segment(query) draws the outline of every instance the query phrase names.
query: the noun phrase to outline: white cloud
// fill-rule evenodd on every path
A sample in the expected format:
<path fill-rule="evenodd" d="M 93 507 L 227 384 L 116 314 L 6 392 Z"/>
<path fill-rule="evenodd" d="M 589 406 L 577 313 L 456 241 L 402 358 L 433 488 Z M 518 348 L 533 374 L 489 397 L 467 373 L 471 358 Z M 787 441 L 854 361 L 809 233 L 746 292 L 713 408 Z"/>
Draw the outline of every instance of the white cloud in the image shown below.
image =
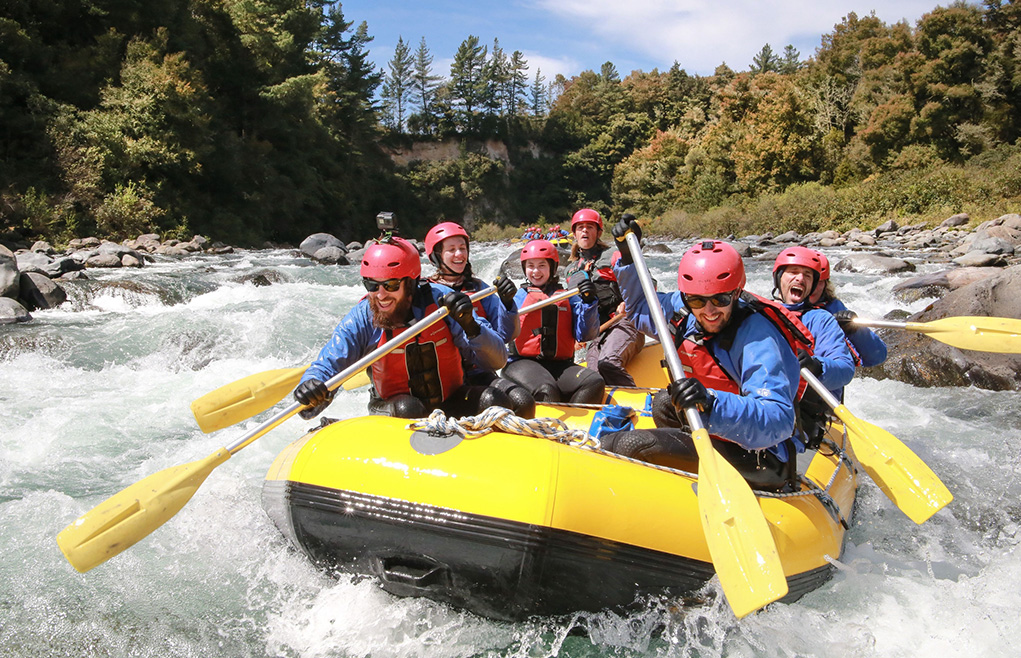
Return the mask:
<path fill-rule="evenodd" d="M 832 32 L 834 26 L 852 11 L 863 17 L 874 9 L 879 18 L 890 25 L 906 18 L 912 24 L 923 14 L 936 7 L 938 0 L 888 0 L 879 5 L 851 0 L 818 0 L 814 2 L 802 0 L 735 0 L 720 2 L 696 0 L 535 0 L 535 5 L 579 26 L 611 45 L 610 50 L 629 51 L 637 58 L 657 62 L 660 69 L 668 68 L 675 61 L 690 72 L 708 74 L 723 61 L 738 71 L 747 67 L 766 42 L 779 54 L 788 43 L 800 49 L 802 58 L 813 55 L 822 35 Z"/>

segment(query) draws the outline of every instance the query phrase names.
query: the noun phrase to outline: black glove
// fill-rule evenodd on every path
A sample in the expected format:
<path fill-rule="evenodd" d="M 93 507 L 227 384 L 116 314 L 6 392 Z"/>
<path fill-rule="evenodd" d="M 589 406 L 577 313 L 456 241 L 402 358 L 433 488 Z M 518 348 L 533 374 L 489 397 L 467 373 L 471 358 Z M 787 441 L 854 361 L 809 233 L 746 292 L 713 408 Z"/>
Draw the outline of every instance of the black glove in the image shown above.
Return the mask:
<path fill-rule="evenodd" d="M 616 242 L 621 255 L 619 262 L 623 265 L 628 265 L 633 263 L 633 259 L 626 240 L 626 234 L 630 231 L 640 240 L 642 236 L 641 228 L 635 216 L 629 213 L 625 213 L 614 227 L 611 232 Z"/>
<path fill-rule="evenodd" d="M 493 287 L 496 288 L 498 294 L 506 309 L 510 311 L 515 310 L 514 298 L 518 289 L 516 284 L 508 277 L 504 276 L 499 276 L 493 283 Z"/>
<path fill-rule="evenodd" d="M 804 350 L 799 350 L 797 355 L 800 367 L 807 370 L 817 377 L 822 376 L 823 368 L 821 362 L 815 357 L 810 355 Z"/>
<path fill-rule="evenodd" d="M 462 328 L 469 339 L 477 337 L 481 332 L 481 328 L 473 314 L 473 305 L 467 294 L 458 291 L 454 291 L 443 296 L 440 300 L 440 304 L 448 309 L 449 314 Z"/>
<path fill-rule="evenodd" d="M 315 408 L 329 403 L 334 398 L 334 392 L 330 391 L 321 380 L 313 378 L 299 384 L 294 391 L 293 394 L 296 400 L 305 406 Z"/>
<path fill-rule="evenodd" d="M 590 303 L 595 302 L 598 298 L 595 285 L 590 279 L 586 278 L 578 283 L 579 296 L 584 303 Z"/>
<path fill-rule="evenodd" d="M 856 313 L 850 310 L 842 310 L 833 314 L 834 319 L 837 321 L 840 327 L 847 336 L 857 330 L 857 326 L 852 321 L 857 317 Z"/>
<path fill-rule="evenodd" d="M 692 377 L 673 381 L 668 387 L 671 400 L 679 416 L 683 418 L 685 409 L 694 406 L 699 412 L 710 413 L 716 397 L 700 382 Z"/>

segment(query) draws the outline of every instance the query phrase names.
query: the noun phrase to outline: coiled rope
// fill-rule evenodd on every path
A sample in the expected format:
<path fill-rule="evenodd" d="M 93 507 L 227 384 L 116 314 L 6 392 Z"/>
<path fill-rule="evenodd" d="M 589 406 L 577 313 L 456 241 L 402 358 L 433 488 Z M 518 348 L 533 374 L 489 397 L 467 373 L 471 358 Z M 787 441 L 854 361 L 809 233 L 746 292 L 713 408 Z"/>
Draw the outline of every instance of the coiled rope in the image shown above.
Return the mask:
<path fill-rule="evenodd" d="M 585 431 L 571 428 L 558 419 L 552 418 L 525 419 L 516 416 L 510 409 L 494 406 L 475 416 L 467 416 L 459 419 L 447 418 L 443 411 L 435 409 L 428 418 L 410 423 L 406 428 L 438 435 L 457 434 L 467 439 L 477 438 L 496 430 L 519 435 L 548 439 L 573 446 L 592 449 L 599 447 L 599 442 Z"/>

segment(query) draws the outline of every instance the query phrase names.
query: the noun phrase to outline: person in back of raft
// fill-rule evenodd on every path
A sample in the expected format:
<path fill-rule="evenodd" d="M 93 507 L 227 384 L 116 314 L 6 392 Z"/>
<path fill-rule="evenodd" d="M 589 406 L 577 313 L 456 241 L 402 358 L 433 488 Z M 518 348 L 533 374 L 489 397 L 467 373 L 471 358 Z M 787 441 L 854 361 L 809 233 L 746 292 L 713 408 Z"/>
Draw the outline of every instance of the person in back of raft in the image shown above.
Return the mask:
<path fill-rule="evenodd" d="M 411 418 L 425 417 L 436 407 L 450 416 L 474 415 L 491 406 L 512 406 L 507 394 L 497 388 L 465 384 L 462 362 L 471 362 L 495 371 L 506 363 L 507 353 L 504 343 L 488 322 L 475 316 L 471 301 L 466 294 L 441 285 L 420 281 L 421 263 L 417 249 L 405 239 L 393 237 L 371 243 L 363 255 L 360 271 L 367 294 L 339 323 L 331 338 L 305 373 L 294 392 L 295 399 L 309 408 L 300 412 L 305 419 L 321 413 L 334 396 L 323 383 L 442 305 L 448 309 L 448 315 L 411 340 L 375 362 L 370 369 L 372 384 L 368 409 L 371 414 Z"/>
<path fill-rule="evenodd" d="M 510 362 L 503 371 L 503 375 L 529 390 L 537 402 L 564 402 L 597 404 L 602 402 L 605 389 L 604 381 L 597 372 L 574 364 L 575 343 L 595 339 L 599 330 L 598 300 L 594 284 L 587 278 L 578 283 L 579 293 L 556 304 L 520 316 L 520 333 L 511 344 Z M 543 300 L 564 289 L 556 275 L 559 262 L 558 251 L 548 240 L 532 240 L 521 251 L 522 267 L 527 280 L 516 294 L 515 301 L 518 308 Z"/>
<path fill-rule="evenodd" d="M 765 490 L 788 490 L 796 483 L 796 453 L 804 448 L 801 441 L 792 440 L 795 429 L 795 404 L 800 388 L 800 367 L 794 346 L 810 345 L 809 332 L 778 303 L 742 292 L 747 278 L 741 256 L 726 242 L 708 240 L 696 244 L 684 253 L 678 267 L 678 292 L 658 292 L 665 316 L 676 328 L 675 343 L 687 377 L 674 381 L 654 398 L 653 409 L 657 429 L 625 431 L 602 436 L 602 446 L 607 450 L 656 464 L 695 470 L 698 459 L 683 410 L 694 405 L 718 452 L 736 467 L 753 487 Z M 626 215 L 612 230 L 622 254 L 615 271 L 630 319 L 643 334 L 657 335 L 624 235 L 630 230 L 640 237 L 642 231 L 633 217 Z"/>
<path fill-rule="evenodd" d="M 816 284 L 809 298 L 811 305 L 816 308 L 821 308 L 831 313 L 837 321 L 854 350 L 862 367 L 870 367 L 881 365 L 887 358 L 887 346 L 879 336 L 869 328 L 855 325 L 852 320 L 858 315 L 853 311 L 849 310 L 840 299 L 836 297 L 836 290 L 830 278 L 830 271 L 828 258 L 820 252 L 816 251 L 820 264 L 820 273 Z"/>
<path fill-rule="evenodd" d="M 636 383 L 625 367 L 644 345 L 644 338 L 627 318 L 623 308 L 623 300 L 615 277 L 612 272 L 611 255 L 619 254 L 599 239 L 603 232 L 603 222 L 599 212 L 586 208 L 578 211 L 572 217 L 571 228 L 575 241 L 571 251 L 571 259 L 565 271 L 569 288 L 582 277 L 591 278 L 596 287 L 600 327 L 600 331 L 596 339 L 590 342 L 587 351 L 587 367 L 598 371 L 607 386 L 616 387 L 633 387 Z"/>
<path fill-rule="evenodd" d="M 797 246 L 783 249 L 775 259 L 773 270 L 773 294 L 788 310 L 797 315 L 812 334 L 814 341 L 814 351 L 812 355 L 802 350 L 798 355 L 802 367 L 810 371 L 838 400 L 843 398 L 843 390 L 853 377 L 858 360 L 855 351 L 832 314 L 811 304 L 809 297 L 822 276 L 822 261 L 817 251 L 805 247 Z M 814 390 L 807 390 L 800 402 L 799 418 L 808 448 L 817 447 L 828 424 L 830 410 Z"/>
<path fill-rule="evenodd" d="M 471 293 L 489 288 L 489 284 L 474 276 L 469 258 L 469 237 L 467 231 L 459 224 L 452 222 L 442 222 L 429 230 L 425 239 L 425 255 L 436 267 L 435 273 L 427 278 L 429 282 L 445 285 L 456 291 Z M 518 287 L 509 277 L 499 276 L 492 286 L 497 288 L 498 296 L 489 296 L 475 304 L 475 314 L 486 319 L 505 343 L 512 342 L 519 332 L 519 318 L 514 299 Z M 534 418 L 535 401 L 529 391 L 508 379 L 499 377 L 494 370 L 485 368 L 474 362 L 465 362 L 464 367 L 466 381 L 470 384 L 496 387 L 505 392 L 512 401 L 512 409 L 517 416 L 525 418 Z"/>

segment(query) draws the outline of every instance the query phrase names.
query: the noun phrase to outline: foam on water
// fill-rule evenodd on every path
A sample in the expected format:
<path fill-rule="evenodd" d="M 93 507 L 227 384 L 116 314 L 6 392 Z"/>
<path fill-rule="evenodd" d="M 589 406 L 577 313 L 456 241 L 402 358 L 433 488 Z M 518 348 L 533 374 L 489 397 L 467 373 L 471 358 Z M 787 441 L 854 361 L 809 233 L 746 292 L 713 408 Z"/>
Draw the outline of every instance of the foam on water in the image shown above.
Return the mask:
<path fill-rule="evenodd" d="M 1021 504 L 1021 432 L 1015 426 L 1021 407 L 1017 393 L 970 389 L 919 389 L 897 382 L 856 379 L 847 390 L 850 411 L 900 438 L 940 475 L 957 497 L 950 507 L 916 527 L 868 479 L 863 479 L 856 516 L 833 580 L 792 605 L 776 605 L 737 622 L 713 582 L 693 600 L 651 600 L 630 614 L 604 612 L 510 624 L 485 620 L 429 601 L 393 598 L 370 580 L 322 573 L 289 546 L 260 507 L 262 479 L 275 455 L 315 423 L 292 418 L 215 469 L 184 509 L 149 537 L 87 574 L 75 573 L 53 541 L 62 526 L 114 493 L 152 473 L 206 456 L 246 433 L 274 411 L 207 436 L 198 431 L 187 405 L 201 395 L 250 373 L 308 363 L 342 316 L 362 295 L 355 268 L 314 267 L 286 252 L 251 252 L 233 257 L 172 260 L 119 276 L 174 293 L 94 311 L 43 311 L 30 327 L 0 328 L 0 360 L 0 656 L 522 656 L 947 656 L 1012 655 L 1021 640 L 1021 556 L 1018 551 Z M 834 275 L 850 307 L 873 318 L 900 306 L 889 291 L 899 278 L 838 273 Z M 344 418 L 364 413 L 367 391 L 341 392 L 324 415 Z M 494 279 L 507 248 L 479 245 L 472 254 L 477 270 L 488 281 Z M 662 290 L 675 289 L 677 244 L 673 254 L 649 259 Z M 748 284 L 759 294 L 769 292 L 771 263 L 751 261 Z M 260 268 L 279 273 L 280 283 L 262 287 L 236 282 L 236 274 Z"/>

